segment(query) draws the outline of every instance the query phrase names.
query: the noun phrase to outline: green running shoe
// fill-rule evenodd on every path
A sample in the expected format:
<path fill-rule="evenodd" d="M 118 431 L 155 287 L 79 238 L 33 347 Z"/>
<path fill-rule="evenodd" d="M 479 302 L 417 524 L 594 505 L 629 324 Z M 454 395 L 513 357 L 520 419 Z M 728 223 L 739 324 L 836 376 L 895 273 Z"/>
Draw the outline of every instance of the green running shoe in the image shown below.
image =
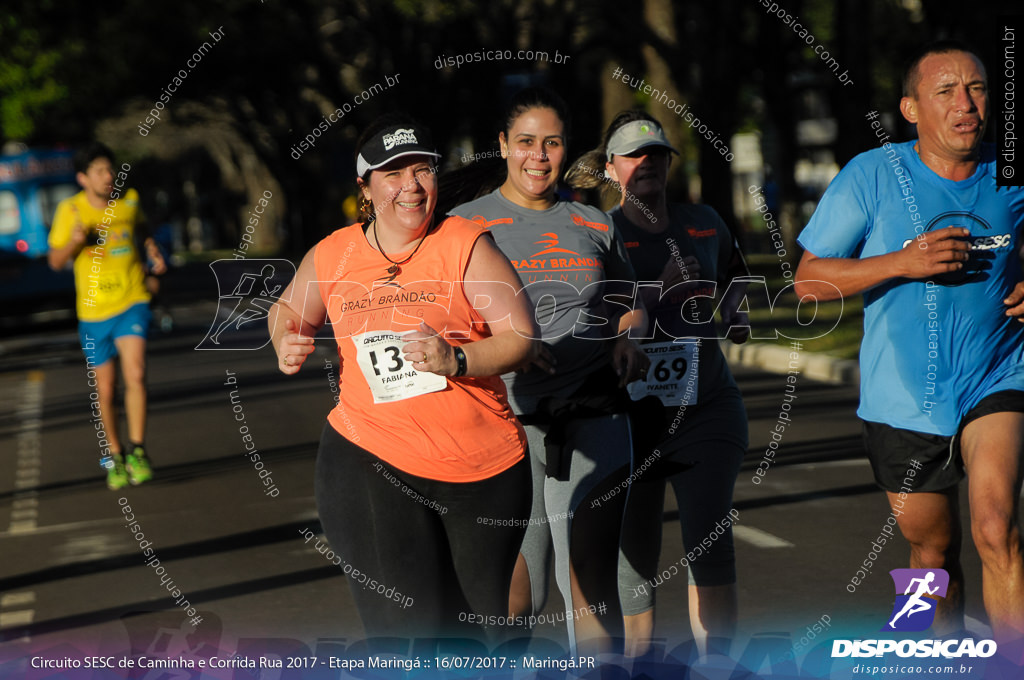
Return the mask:
<path fill-rule="evenodd" d="M 152 471 L 145 453 L 145 449 L 141 446 L 135 446 L 132 452 L 127 455 L 124 467 L 127 473 L 129 481 L 133 485 L 137 485 L 152 479 Z"/>
<path fill-rule="evenodd" d="M 109 490 L 119 490 L 129 484 L 129 479 L 121 454 L 112 454 L 112 460 L 110 465 L 107 469 L 107 485 Z"/>

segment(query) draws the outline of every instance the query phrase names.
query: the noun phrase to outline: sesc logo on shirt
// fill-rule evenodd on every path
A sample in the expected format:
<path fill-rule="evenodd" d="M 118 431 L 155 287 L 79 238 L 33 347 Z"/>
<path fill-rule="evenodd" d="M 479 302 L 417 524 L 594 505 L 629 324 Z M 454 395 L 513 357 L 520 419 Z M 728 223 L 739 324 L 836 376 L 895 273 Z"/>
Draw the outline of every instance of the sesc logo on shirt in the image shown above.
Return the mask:
<path fill-rule="evenodd" d="M 950 227 L 960 227 L 969 229 L 970 234 L 965 240 L 970 243 L 971 251 L 968 259 L 960 270 L 937 275 L 931 278 L 943 286 L 956 286 L 988 278 L 995 257 L 1004 255 L 1001 251 L 1009 250 L 1013 242 L 1013 233 L 991 234 L 993 228 L 991 224 L 980 216 L 964 211 L 950 211 L 941 214 L 931 220 L 925 228 L 926 233 Z M 908 238 L 904 243 L 904 247 L 914 240 Z"/>

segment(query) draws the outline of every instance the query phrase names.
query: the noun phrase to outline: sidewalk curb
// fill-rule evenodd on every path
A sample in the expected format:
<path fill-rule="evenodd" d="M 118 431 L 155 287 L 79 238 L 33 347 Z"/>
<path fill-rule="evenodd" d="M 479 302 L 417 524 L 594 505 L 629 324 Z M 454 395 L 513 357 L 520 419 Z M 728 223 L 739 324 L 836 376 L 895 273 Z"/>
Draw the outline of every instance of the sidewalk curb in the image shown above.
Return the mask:
<path fill-rule="evenodd" d="M 859 362 L 855 360 L 837 358 L 823 353 L 792 350 L 784 346 L 764 343 L 753 343 L 749 342 L 739 345 L 728 342 L 720 342 L 723 352 L 731 365 L 758 368 L 774 373 L 785 374 L 791 370 L 790 364 L 803 375 L 812 379 L 836 385 L 860 386 Z"/>

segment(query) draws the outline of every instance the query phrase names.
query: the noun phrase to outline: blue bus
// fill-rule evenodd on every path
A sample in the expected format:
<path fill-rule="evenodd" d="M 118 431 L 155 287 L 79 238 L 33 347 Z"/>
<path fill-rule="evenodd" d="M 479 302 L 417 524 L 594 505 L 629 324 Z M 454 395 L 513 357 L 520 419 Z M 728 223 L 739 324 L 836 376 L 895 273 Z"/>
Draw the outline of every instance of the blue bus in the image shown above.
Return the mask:
<path fill-rule="evenodd" d="M 33 305 L 47 301 L 73 302 L 74 282 L 70 268 L 57 272 L 50 271 L 46 260 L 48 234 L 58 202 L 79 192 L 73 165 L 73 151 L 68 149 L 27 149 L 15 154 L 0 156 L 0 302 L 19 302 Z M 5 313 L 11 308 L 4 305 Z"/>

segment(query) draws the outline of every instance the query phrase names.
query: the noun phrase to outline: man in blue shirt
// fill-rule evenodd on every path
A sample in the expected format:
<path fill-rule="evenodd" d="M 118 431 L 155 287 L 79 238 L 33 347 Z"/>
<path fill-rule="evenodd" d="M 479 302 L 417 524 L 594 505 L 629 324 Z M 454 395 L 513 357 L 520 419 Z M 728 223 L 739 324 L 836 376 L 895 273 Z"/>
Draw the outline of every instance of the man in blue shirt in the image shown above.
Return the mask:
<path fill-rule="evenodd" d="M 1024 315 L 1020 232 L 1024 219 L 1024 190 L 996 187 L 995 148 L 982 142 L 989 108 L 985 69 L 978 58 L 958 43 L 942 42 L 924 48 L 908 67 L 899 111 L 917 130 L 919 139 L 901 144 L 888 143 L 853 159 L 833 181 L 799 240 L 805 251 L 796 275 L 796 293 L 829 300 L 864 293 L 865 330 L 861 356 L 861 397 L 858 414 L 864 421 L 865 444 L 877 482 L 887 493 L 892 512 L 911 548 L 911 568 L 942 568 L 950 572 L 949 590 L 937 606 L 936 631 L 947 634 L 963 629 L 963 578 L 959 560 L 961 541 L 957 485 L 968 473 L 972 536 L 982 560 L 984 603 L 1002 653 L 1016 659 L 1024 633 L 1024 570 L 1017 513 L 1024 463 L 1024 326 L 1016 320 Z M 875 112 L 866 115 L 880 140 L 888 140 Z"/>

